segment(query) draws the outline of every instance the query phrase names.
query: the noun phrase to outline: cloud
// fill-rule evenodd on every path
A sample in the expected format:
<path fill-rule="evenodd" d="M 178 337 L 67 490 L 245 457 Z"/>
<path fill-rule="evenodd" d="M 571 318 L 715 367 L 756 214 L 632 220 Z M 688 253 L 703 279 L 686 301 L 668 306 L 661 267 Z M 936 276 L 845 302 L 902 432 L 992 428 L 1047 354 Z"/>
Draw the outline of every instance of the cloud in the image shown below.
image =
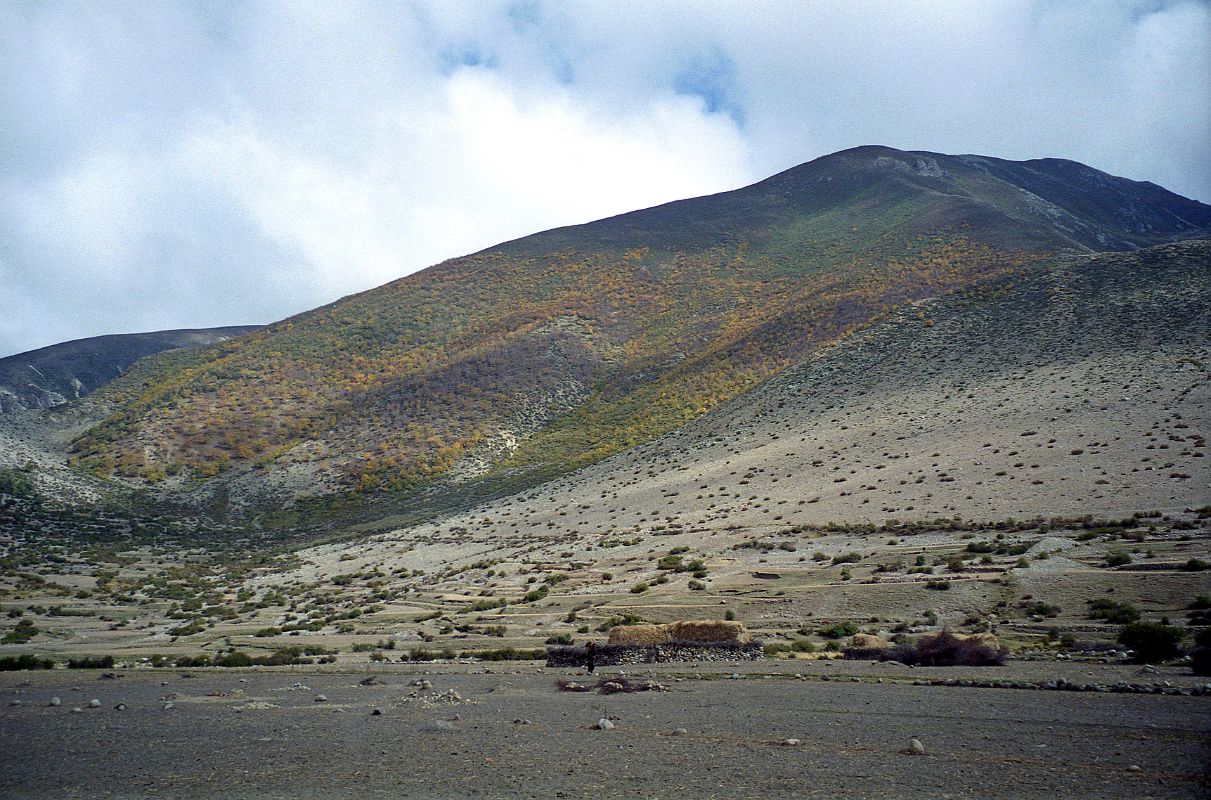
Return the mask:
<path fill-rule="evenodd" d="M 825 153 L 863 143 L 1021 158 L 1058 155 L 1211 201 L 1211 8 L 1200 2 L 872 3 L 560 3 L 531 1 L 507 3 L 64 3 L 8 4 L 0 8 L 0 354 L 107 332 L 272 321 L 443 260 L 527 233 L 740 185 Z"/>

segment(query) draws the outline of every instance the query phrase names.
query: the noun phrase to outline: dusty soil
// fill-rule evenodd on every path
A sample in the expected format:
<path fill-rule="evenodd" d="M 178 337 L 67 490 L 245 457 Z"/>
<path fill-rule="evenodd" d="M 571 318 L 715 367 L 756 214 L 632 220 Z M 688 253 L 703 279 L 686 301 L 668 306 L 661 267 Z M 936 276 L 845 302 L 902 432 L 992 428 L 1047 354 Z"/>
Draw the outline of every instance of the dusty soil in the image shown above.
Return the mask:
<path fill-rule="evenodd" d="M 606 696 L 557 691 L 555 671 L 513 666 L 490 671 L 479 666 L 377 667 L 378 685 L 359 685 L 366 672 L 319 670 L 129 670 L 118 679 L 102 679 L 93 671 L 0 674 L 0 795 L 6 798 L 79 797 L 435 797 L 963 797 L 1206 797 L 1211 750 L 1211 698 L 918 686 L 914 678 L 989 674 L 988 670 L 927 670 L 861 663 L 759 662 L 751 665 L 661 666 L 649 672 L 671 691 Z M 1013 662 L 992 672 L 1006 679 L 1141 680 L 1138 667 Z M 1164 669 L 1148 679 L 1191 685 L 1183 670 Z M 914 736 L 926 746 L 924 756 L 905 752 Z M 592 729 L 604 714 L 616 723 L 613 731 Z M 433 684 L 424 690 L 411 684 L 422 677 Z M 62 706 L 48 707 L 51 696 L 61 696 Z M 443 699 L 452 688 L 463 701 Z"/>

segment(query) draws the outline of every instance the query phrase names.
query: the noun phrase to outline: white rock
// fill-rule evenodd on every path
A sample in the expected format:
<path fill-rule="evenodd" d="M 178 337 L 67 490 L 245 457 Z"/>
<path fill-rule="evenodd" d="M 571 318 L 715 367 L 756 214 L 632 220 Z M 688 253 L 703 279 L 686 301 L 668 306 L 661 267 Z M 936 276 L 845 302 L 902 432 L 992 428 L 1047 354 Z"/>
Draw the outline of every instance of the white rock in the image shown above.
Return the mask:
<path fill-rule="evenodd" d="M 596 728 L 602 730 L 611 730 L 615 728 L 614 723 L 608 719 L 602 717 L 597 723 Z"/>
<path fill-rule="evenodd" d="M 48 704 L 49 706 L 56 707 L 60 706 L 62 702 L 60 697 L 55 696 L 51 698 Z"/>
<path fill-rule="evenodd" d="M 87 703 L 90 708 L 99 708 L 101 704 L 99 700 L 94 698 Z"/>
<path fill-rule="evenodd" d="M 789 738 L 782 740 L 781 744 L 784 746 L 797 746 L 801 744 L 801 740 L 796 738 Z"/>
<path fill-rule="evenodd" d="M 909 748 L 912 753 L 916 755 L 924 755 L 926 751 L 924 746 L 917 738 L 912 738 L 909 744 Z"/>

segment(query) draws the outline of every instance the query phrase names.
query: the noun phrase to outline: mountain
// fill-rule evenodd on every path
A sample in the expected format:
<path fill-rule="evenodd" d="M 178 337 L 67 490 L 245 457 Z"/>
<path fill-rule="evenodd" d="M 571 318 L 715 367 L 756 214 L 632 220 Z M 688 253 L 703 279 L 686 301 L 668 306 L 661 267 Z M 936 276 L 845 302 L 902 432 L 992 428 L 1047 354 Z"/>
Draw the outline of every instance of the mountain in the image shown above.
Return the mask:
<path fill-rule="evenodd" d="M 980 288 L 905 306 L 852 336 L 821 350 L 763 385 L 664 436 L 542 486 L 541 491 L 511 496 L 409 531 L 408 543 L 463 532 L 468 554 L 510 560 L 518 554 L 486 551 L 491 539 L 521 542 L 532 559 L 557 560 L 557 550 L 573 550 L 583 558 L 603 541 L 652 544 L 652 535 L 709 537 L 715 551 L 737 541 L 835 522 L 860 527 L 902 520 L 962 518 L 969 521 L 1097 516 L 1116 519 L 1201 506 L 1211 497 L 1211 416 L 1211 240 L 1195 240 L 1128 252 L 1059 256 Z M 397 538 L 365 544 L 381 558 Z"/>
<path fill-rule="evenodd" d="M 508 626 L 518 645 L 629 613 L 659 622 L 718 614 L 722 604 L 764 635 L 793 639 L 830 622 L 920 625 L 933 613 L 956 630 L 980 613 L 1007 631 L 1043 636 L 1054 619 L 1030 618 L 1033 603 L 1045 599 L 1089 636 L 1088 599 L 1107 596 L 1177 619 L 1208 582 L 1181 566 L 1192 558 L 1206 559 L 1211 490 L 1211 368 L 1211 241 L 1196 240 L 1131 251 L 1055 256 L 974 289 L 906 305 L 668 434 L 536 487 L 432 519 L 389 518 L 359 530 L 367 535 L 300 549 L 297 569 L 272 578 L 281 586 L 318 585 L 315 593 L 363 591 L 364 603 L 397 592 L 380 620 L 399 621 L 406 610 L 476 612 L 475 621 Z M 1141 563 L 1123 571 L 1108 568 L 1108 554 L 1129 549 Z M 545 572 L 552 594 L 530 595 Z"/>
<path fill-rule="evenodd" d="M 129 334 L 108 335 L 75 340 L 0 358 L 0 414 L 21 410 L 49 408 L 82 398 L 119 376 L 138 359 L 169 349 L 203 347 L 248 333 L 260 326 L 236 326 L 208 329 L 188 329 Z"/>
<path fill-rule="evenodd" d="M 73 464 L 101 476 L 116 476 L 246 510 L 277 508 L 305 498 L 328 497 L 338 503 L 431 511 L 529 487 L 665 435 L 876 322 L 939 297 L 960 295 L 993 300 L 993 287 L 1065 254 L 1132 249 L 1211 235 L 1211 208 L 1150 185 L 1114 177 L 1073 162 L 1050 159 L 1024 162 L 864 147 L 817 159 L 746 188 L 542 233 L 459 258 L 207 349 L 148 357 L 86 402 L 101 421 L 73 441 Z"/>

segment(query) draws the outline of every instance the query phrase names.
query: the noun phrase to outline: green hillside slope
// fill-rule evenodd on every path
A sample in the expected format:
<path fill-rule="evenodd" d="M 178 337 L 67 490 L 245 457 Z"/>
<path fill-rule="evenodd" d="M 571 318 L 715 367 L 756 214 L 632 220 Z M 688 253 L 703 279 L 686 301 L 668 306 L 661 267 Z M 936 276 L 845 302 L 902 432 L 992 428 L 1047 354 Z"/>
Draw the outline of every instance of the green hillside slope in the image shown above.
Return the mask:
<path fill-rule="evenodd" d="M 310 495 L 385 496 L 401 502 L 450 485 L 523 486 L 594 461 L 667 432 L 908 301 L 943 294 L 1017 271 L 1057 251 L 1128 248 L 1205 234 L 1211 227 L 1211 207 L 1064 161 L 1014 162 L 866 147 L 819 159 L 747 188 L 538 234 L 443 264 L 288 320 L 210 350 L 144 362 L 98 394 L 113 414 L 74 443 L 76 463 L 84 469 L 208 491 L 220 485 L 236 504 L 275 505 Z"/>

